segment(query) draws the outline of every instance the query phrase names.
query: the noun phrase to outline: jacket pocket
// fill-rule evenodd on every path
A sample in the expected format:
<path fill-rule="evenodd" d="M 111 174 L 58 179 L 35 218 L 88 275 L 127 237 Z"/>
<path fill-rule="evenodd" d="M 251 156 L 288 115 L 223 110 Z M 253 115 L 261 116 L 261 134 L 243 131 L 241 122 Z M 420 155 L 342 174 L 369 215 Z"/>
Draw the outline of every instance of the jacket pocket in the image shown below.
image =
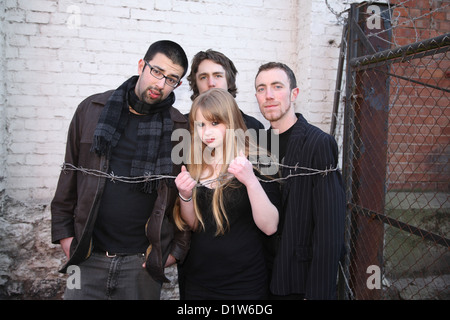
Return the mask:
<path fill-rule="evenodd" d="M 295 249 L 294 254 L 298 262 L 299 261 L 305 262 L 307 261 L 311 261 L 312 257 L 312 247 L 297 246 Z"/>

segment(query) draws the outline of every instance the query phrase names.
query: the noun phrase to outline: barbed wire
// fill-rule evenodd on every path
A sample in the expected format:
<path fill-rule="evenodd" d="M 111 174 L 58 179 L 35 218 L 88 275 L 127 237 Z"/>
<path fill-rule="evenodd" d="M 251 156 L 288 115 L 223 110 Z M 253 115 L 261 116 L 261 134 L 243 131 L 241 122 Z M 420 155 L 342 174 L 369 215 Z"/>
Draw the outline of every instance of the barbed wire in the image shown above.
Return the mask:
<path fill-rule="evenodd" d="M 119 182 L 133 184 L 148 183 L 146 182 L 156 181 L 164 179 L 176 179 L 176 176 L 166 175 L 148 175 L 132 177 L 118 176 L 113 173 L 115 172 L 108 173 L 100 170 L 78 167 L 70 163 L 64 162 L 61 167 L 61 171 L 65 172 L 68 171 L 78 171 L 85 174 L 101 178 L 105 178 L 113 182 Z M 276 166 L 290 169 L 290 173 L 285 177 L 264 179 L 257 177 L 259 181 L 268 183 L 277 182 L 300 176 L 308 176 L 320 174 L 325 176 L 329 173 L 340 170 L 336 168 L 331 167 L 323 170 L 308 168 L 296 165 L 292 166 L 273 162 L 265 163 L 259 161 L 257 162 L 252 162 L 253 165 L 262 166 L 276 165 Z M 227 174 L 221 174 L 216 178 L 203 181 L 198 183 L 197 186 L 204 186 L 209 185 L 216 181 L 220 183 L 229 179 L 231 175 Z M 299 170 L 307 171 L 308 172 L 296 173 L 292 173 L 292 170 L 296 171 Z"/>
<path fill-rule="evenodd" d="M 395 22 L 391 27 L 384 30 L 382 30 L 376 33 L 371 33 L 366 36 L 369 37 L 375 37 L 381 40 L 385 41 L 389 43 L 394 44 L 394 43 L 388 41 L 378 36 L 380 35 L 380 34 L 388 32 L 403 25 L 410 24 L 411 22 L 416 34 L 416 41 L 419 41 L 418 36 L 415 24 L 413 23 L 416 21 L 440 11 L 442 11 L 446 8 L 450 6 L 450 4 L 446 5 L 435 9 L 425 13 L 422 15 L 415 17 L 408 16 L 409 19 L 399 23 L 396 21 Z M 397 21 L 400 16 L 396 19 Z"/>
<path fill-rule="evenodd" d="M 444 11 L 450 4 L 446 4 L 442 6 L 436 8 L 419 16 L 415 17 L 411 16 L 409 12 L 407 17 L 402 17 L 400 12 L 397 11 L 398 16 L 391 16 L 395 11 L 397 9 L 404 8 L 408 8 L 408 4 L 412 3 L 412 0 L 404 0 L 397 3 L 388 0 L 386 4 L 388 8 L 376 14 L 381 18 L 386 12 L 390 15 L 390 19 L 392 23 L 391 27 L 388 28 L 375 33 L 371 33 L 367 34 L 367 38 L 374 37 L 380 40 L 397 46 L 394 34 L 393 43 L 379 36 L 384 33 L 389 32 L 394 29 L 398 28 L 404 25 L 411 24 L 416 34 L 415 41 L 419 41 L 419 35 L 415 23 L 416 20 L 419 20 L 431 15 L 435 14 L 437 12 Z M 344 25 L 347 23 L 348 17 L 344 16 L 344 14 L 348 14 L 350 8 L 346 8 L 346 9 L 339 12 L 332 7 L 329 3 L 329 0 L 325 0 L 325 4 L 328 10 L 335 16 L 337 24 Z M 405 21 L 399 22 L 399 18 L 405 18 Z M 350 4 L 351 2 L 345 3 Z M 369 0 L 369 4 L 371 3 Z"/>

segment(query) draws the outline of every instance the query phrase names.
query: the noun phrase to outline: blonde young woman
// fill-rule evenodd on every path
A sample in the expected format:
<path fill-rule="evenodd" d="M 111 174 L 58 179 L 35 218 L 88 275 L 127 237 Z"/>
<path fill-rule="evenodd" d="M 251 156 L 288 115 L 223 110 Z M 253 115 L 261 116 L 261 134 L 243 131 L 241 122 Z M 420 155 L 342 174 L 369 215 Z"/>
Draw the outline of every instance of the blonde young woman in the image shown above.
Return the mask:
<path fill-rule="evenodd" d="M 193 230 L 190 249 L 183 266 L 184 294 L 185 299 L 266 299 L 268 292 L 268 277 L 264 254 L 263 238 L 276 232 L 278 226 L 280 197 L 278 183 L 269 183 L 261 181 L 262 177 L 247 158 L 252 150 L 251 141 L 242 137 L 239 133 L 245 132 L 246 128 L 235 100 L 227 91 L 220 89 L 211 89 L 195 99 L 190 113 L 191 143 L 190 162 L 177 177 L 175 182 L 179 192 L 179 204 L 174 213 L 176 223 L 179 228 Z"/>

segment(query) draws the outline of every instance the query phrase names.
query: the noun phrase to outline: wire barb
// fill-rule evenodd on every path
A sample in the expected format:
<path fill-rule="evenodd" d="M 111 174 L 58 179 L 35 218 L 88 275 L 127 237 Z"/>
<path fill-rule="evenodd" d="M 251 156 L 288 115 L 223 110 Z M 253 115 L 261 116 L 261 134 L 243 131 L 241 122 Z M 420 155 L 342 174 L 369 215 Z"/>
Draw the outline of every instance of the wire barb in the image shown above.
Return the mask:
<path fill-rule="evenodd" d="M 164 175 L 153 175 L 147 174 L 143 176 L 129 177 L 118 176 L 113 173 L 115 172 L 108 173 L 93 169 L 88 169 L 81 167 L 77 167 L 72 164 L 64 162 L 61 167 L 61 171 L 65 173 L 68 171 L 77 171 L 83 174 L 91 175 L 96 177 L 109 179 L 110 181 L 115 183 L 116 181 L 124 183 L 136 184 L 165 179 L 176 179 L 176 176 Z M 271 162 L 270 164 L 290 169 L 288 176 L 284 177 L 269 179 L 264 179 L 257 177 L 259 181 L 268 183 L 273 182 L 278 182 L 292 178 L 303 176 L 308 176 L 320 174 L 324 177 L 331 172 L 338 171 L 339 168 L 328 167 L 324 170 L 302 167 L 297 164 L 292 166 Z M 217 182 L 220 184 L 231 178 L 231 174 L 221 174 L 216 178 L 203 181 L 197 183 L 197 186 L 205 186 Z M 263 163 L 259 162 L 251 163 L 254 165 L 263 165 L 267 167 L 268 163 Z M 298 170 L 304 171 L 299 173 L 294 173 Z"/>

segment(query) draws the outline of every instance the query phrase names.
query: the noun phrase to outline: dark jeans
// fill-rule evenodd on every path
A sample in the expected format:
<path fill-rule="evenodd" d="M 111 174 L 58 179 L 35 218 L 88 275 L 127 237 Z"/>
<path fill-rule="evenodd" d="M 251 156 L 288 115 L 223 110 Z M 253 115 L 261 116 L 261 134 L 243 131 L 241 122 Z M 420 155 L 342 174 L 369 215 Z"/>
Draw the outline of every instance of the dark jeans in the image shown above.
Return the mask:
<path fill-rule="evenodd" d="M 94 252 L 87 260 L 78 265 L 79 269 L 75 270 L 79 274 L 78 285 L 67 285 L 64 296 L 64 300 L 159 300 L 162 284 L 154 280 L 142 266 L 145 258 L 143 254 L 137 254 L 124 256 L 108 257 L 103 253 Z"/>

